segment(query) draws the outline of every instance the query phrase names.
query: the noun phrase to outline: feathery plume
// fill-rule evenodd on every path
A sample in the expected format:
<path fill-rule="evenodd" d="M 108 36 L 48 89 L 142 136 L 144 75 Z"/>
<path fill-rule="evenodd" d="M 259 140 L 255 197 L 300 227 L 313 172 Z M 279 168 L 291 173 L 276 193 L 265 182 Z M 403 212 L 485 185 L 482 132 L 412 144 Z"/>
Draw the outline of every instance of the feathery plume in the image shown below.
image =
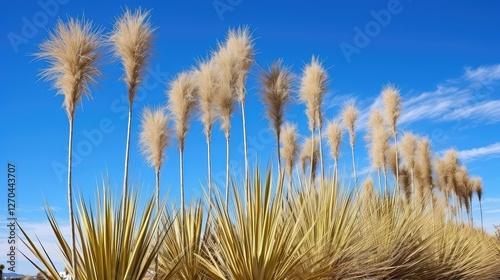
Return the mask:
<path fill-rule="evenodd" d="M 401 154 L 405 157 L 406 169 L 409 171 L 410 175 L 411 188 L 412 196 L 415 192 L 415 182 L 414 178 L 415 160 L 415 155 L 417 144 L 417 137 L 413 134 L 409 132 L 404 132 L 400 145 Z"/>
<path fill-rule="evenodd" d="M 314 130 L 317 127 L 319 127 L 322 120 L 321 106 L 324 95 L 326 92 L 328 75 L 317 57 L 313 56 L 311 60 L 310 64 L 306 65 L 303 71 L 300 87 L 300 100 L 307 105 L 306 114 L 309 120 L 309 126 L 310 130 Z"/>
<path fill-rule="evenodd" d="M 300 87 L 299 94 L 300 100 L 306 104 L 306 114 L 308 118 L 309 128 L 313 139 L 316 128 L 318 128 L 320 137 L 319 142 L 319 147 L 320 149 L 319 154 L 322 177 L 324 174 L 322 148 L 322 131 L 323 118 L 321 108 L 323 98 L 326 92 L 328 76 L 322 64 L 317 57 L 313 56 L 310 63 L 304 67 Z"/>
<path fill-rule="evenodd" d="M 305 174 L 305 170 L 308 160 L 310 165 L 311 171 L 311 182 L 314 182 L 314 177 L 315 179 L 317 165 L 318 161 L 319 153 L 318 149 L 319 141 L 316 137 L 313 141 L 313 137 L 306 137 L 302 145 L 300 158 L 302 163 L 302 168 Z"/>
<path fill-rule="evenodd" d="M 199 101 L 198 103 L 201 114 L 200 115 L 200 119 L 204 126 L 204 133 L 207 137 L 211 137 L 211 133 L 214 121 L 215 121 L 215 100 L 217 95 L 218 87 L 217 74 L 215 64 L 211 59 L 207 61 L 203 61 L 199 63 L 198 68 L 193 74 L 194 80 L 196 84 L 197 89 L 196 93 Z"/>
<path fill-rule="evenodd" d="M 234 89 L 236 82 L 236 75 L 233 69 L 234 62 L 229 52 L 223 46 L 219 46 L 219 50 L 214 54 L 213 58 L 218 76 L 217 78 L 218 82 L 218 91 L 215 97 L 215 104 L 218 112 L 217 116 L 221 122 L 221 128 L 225 133 L 226 137 L 229 137 L 229 135 L 231 124 L 231 117 L 234 110 L 234 104 L 235 100 Z"/>
<path fill-rule="evenodd" d="M 398 148 L 397 139 L 397 122 L 399 119 L 401 112 L 401 106 L 400 93 L 398 88 L 391 84 L 388 84 L 382 88 L 382 97 L 384 105 L 386 118 L 391 130 L 395 147 Z M 396 186 L 398 186 L 399 176 L 399 162 L 398 155 L 396 152 L 396 165 L 395 172 L 396 182 Z"/>
<path fill-rule="evenodd" d="M 352 156 L 353 170 L 354 174 L 355 186 L 357 186 L 357 178 L 355 160 L 355 155 L 354 151 L 355 143 L 355 124 L 359 116 L 358 110 L 355 106 L 354 101 L 344 103 L 342 110 L 342 120 L 344 125 L 347 129 L 349 134 Z"/>
<path fill-rule="evenodd" d="M 35 54 L 36 59 L 44 59 L 49 63 L 49 67 L 41 72 L 40 75 L 46 81 L 53 82 L 57 93 L 64 96 L 64 101 L 63 106 L 67 113 L 69 119 L 73 121 L 75 108 L 84 94 L 90 96 L 89 84 L 95 83 L 95 77 L 101 75 L 96 65 L 100 57 L 100 52 L 101 42 L 99 30 L 95 30 L 92 26 L 92 22 L 73 18 L 69 18 L 67 24 L 60 20 L 56 23 L 55 31 L 49 34 L 49 38 L 40 45 L 40 52 Z"/>
<path fill-rule="evenodd" d="M 179 143 L 179 148 L 183 150 L 186 135 L 188 130 L 188 124 L 193 112 L 193 110 L 196 104 L 195 99 L 197 89 L 193 78 L 192 73 L 182 72 L 174 80 L 169 83 L 168 100 L 168 107 L 174 119 L 176 135 L 176 137 Z"/>
<path fill-rule="evenodd" d="M 380 172 L 383 171 L 385 179 L 384 189 L 387 195 L 388 190 L 387 187 L 387 174 L 386 169 L 387 155 L 387 151 L 389 147 L 389 131 L 386 129 L 382 111 L 380 110 L 373 110 L 370 115 L 368 128 L 368 132 L 367 139 L 369 142 L 369 150 L 371 155 L 372 161 L 372 166 L 377 169 L 379 176 L 379 185 L 380 183 Z"/>
<path fill-rule="evenodd" d="M 289 68 L 283 67 L 280 59 L 272 65 L 267 73 L 264 71 L 261 77 L 261 82 L 263 86 L 263 102 L 267 105 L 266 112 L 276 136 L 277 142 L 278 164 L 279 171 L 281 170 L 280 155 L 280 150 L 279 146 L 280 140 L 280 132 L 284 117 L 284 109 L 290 98 L 291 82 L 292 77 Z"/>
<path fill-rule="evenodd" d="M 245 86 L 247 75 L 248 77 L 248 72 L 254 61 L 254 41 L 251 36 L 248 25 L 244 27 L 240 27 L 236 29 L 230 29 L 227 35 L 225 47 L 228 53 L 234 62 L 232 65 L 236 76 L 235 85 L 236 96 L 239 103 L 244 103 L 246 93 Z"/>
<path fill-rule="evenodd" d="M 483 230 L 483 223 L 482 204 L 482 198 L 483 192 L 482 179 L 479 177 L 471 177 L 473 189 L 476 193 L 479 201 L 480 209 L 481 223 L 481 227 Z"/>
<path fill-rule="evenodd" d="M 399 158 L 397 154 L 398 152 L 397 148 L 393 145 L 390 145 L 388 150 L 387 153 L 387 164 L 389 168 L 392 172 L 395 177 L 396 175 L 397 169 Z"/>
<path fill-rule="evenodd" d="M 434 186 L 433 184 L 432 169 L 432 154 L 428 138 L 424 137 L 417 141 L 416 156 L 416 170 L 417 178 L 418 185 L 422 187 L 422 191 L 421 193 L 424 197 L 429 198 Z"/>
<path fill-rule="evenodd" d="M 130 9 L 126 8 L 125 13 L 118 19 L 114 25 L 112 33 L 109 39 L 112 43 L 114 51 L 116 57 L 120 58 L 125 72 L 124 80 L 127 85 L 129 102 L 132 104 L 135 97 L 135 93 L 139 84 L 141 83 L 147 63 L 152 54 L 152 45 L 154 38 L 153 33 L 156 28 L 151 27 L 149 11 L 138 8 L 133 13 Z"/>
<path fill-rule="evenodd" d="M 388 84 L 382 88 L 382 97 L 384 105 L 385 110 L 385 114 L 388 123 L 391 129 L 392 134 L 395 135 L 397 134 L 397 122 L 399 119 L 401 112 L 401 102 L 400 93 L 398 88 L 391 84 Z"/>
<path fill-rule="evenodd" d="M 334 160 L 334 183 L 335 185 L 338 180 L 338 159 L 340 155 L 340 147 L 342 136 L 342 129 L 340 123 L 339 123 L 335 121 L 331 121 L 327 123 L 326 132 L 326 137 L 327 137 L 330 148 L 331 155 Z"/>
<path fill-rule="evenodd" d="M 355 124 L 359 117 L 359 112 L 354 103 L 354 102 L 350 101 L 352 102 L 346 102 L 342 110 L 342 120 L 344 125 L 347 129 L 350 137 L 350 144 L 351 146 L 355 146 Z"/>
<path fill-rule="evenodd" d="M 338 159 L 340 155 L 340 147 L 342 136 L 342 129 L 340 123 L 339 123 L 335 121 L 332 121 L 327 124 L 326 131 L 326 137 L 327 137 L 331 152 L 331 155 L 333 159 L 338 160 Z"/>
<path fill-rule="evenodd" d="M 292 176 L 293 166 L 295 162 L 297 156 L 298 150 L 298 146 L 297 142 L 298 138 L 297 129 L 296 125 L 289 123 L 285 123 L 281 131 L 281 142 L 282 140 L 281 156 L 283 157 L 285 165 L 285 169 L 289 175 L 290 180 Z"/>
<path fill-rule="evenodd" d="M 168 129 L 168 119 L 163 109 L 158 109 L 154 110 L 150 108 L 145 108 L 143 111 L 141 123 L 141 130 L 139 138 L 140 149 L 146 158 L 147 162 L 157 170 L 159 170 L 164 162 L 165 154 L 165 150 L 170 140 L 170 135 Z"/>

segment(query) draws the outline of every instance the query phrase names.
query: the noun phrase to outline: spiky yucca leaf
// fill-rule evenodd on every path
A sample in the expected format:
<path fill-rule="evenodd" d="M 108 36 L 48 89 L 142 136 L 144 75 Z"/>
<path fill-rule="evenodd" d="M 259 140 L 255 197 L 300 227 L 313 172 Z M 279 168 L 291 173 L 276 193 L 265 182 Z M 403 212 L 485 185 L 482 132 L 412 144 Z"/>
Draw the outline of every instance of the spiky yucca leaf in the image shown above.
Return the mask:
<path fill-rule="evenodd" d="M 243 280 L 264 279 L 318 279 L 325 274 L 323 270 L 312 274 L 311 266 L 318 263 L 311 263 L 306 249 L 303 253 L 303 245 L 310 231 L 304 232 L 299 217 L 294 218 L 284 211 L 282 187 L 283 180 L 272 181 L 270 171 L 266 176 L 265 183 L 262 183 L 260 175 L 257 171 L 253 179 L 252 190 L 246 202 L 233 185 L 232 196 L 234 200 L 234 212 L 228 211 L 220 194 L 212 201 L 215 212 L 213 235 L 216 239 L 214 243 L 207 244 L 211 257 L 207 259 L 200 260 L 205 270 L 211 279 L 239 279 Z M 273 188 L 278 191 L 273 194 Z"/>
<path fill-rule="evenodd" d="M 159 253 L 160 266 L 159 271 L 159 278 L 163 279 L 171 277 L 174 279 L 184 279 L 189 280 L 202 279 L 203 273 L 199 264 L 199 257 L 205 254 L 204 248 L 205 239 L 202 231 L 203 223 L 203 204 L 200 202 L 189 205 L 183 220 L 183 215 L 172 216 L 168 216 L 164 223 L 168 224 L 173 223 L 173 229 L 169 231 L 162 243 Z"/>
<path fill-rule="evenodd" d="M 76 220 L 77 224 L 80 249 L 78 253 L 78 264 L 77 268 L 78 278 L 88 280 L 113 279 L 141 279 L 145 277 L 152 262 L 159 248 L 164 237 L 170 229 L 170 224 L 159 227 L 161 215 L 154 215 L 154 198 L 149 199 L 144 206 L 142 213 L 137 210 L 139 202 L 137 194 L 126 193 L 120 200 L 122 205 L 117 205 L 117 199 L 113 198 L 110 189 L 106 187 L 102 191 L 98 191 L 96 208 L 86 204 L 82 198 L 80 199 L 79 216 Z M 47 276 L 51 279 L 60 279 L 52 259 L 47 253 L 43 244 L 37 245 L 34 240 L 21 228 L 24 238 L 23 242 L 41 264 L 37 266 L 34 259 L 27 259 L 41 271 L 47 270 Z M 60 249 L 60 256 L 67 269 L 73 274 L 71 267 L 71 250 L 48 204 L 46 214 Z"/>
<path fill-rule="evenodd" d="M 307 237 L 301 248 L 307 254 L 310 261 L 308 270 L 312 273 L 322 273 L 330 279 L 356 279 L 363 275 L 364 264 L 359 260 L 363 260 L 362 255 L 366 254 L 363 247 L 364 242 L 359 234 L 358 214 L 361 200 L 357 199 L 355 193 L 347 189 L 341 190 L 339 186 L 332 181 L 319 180 L 319 188 L 307 182 L 302 182 L 298 192 L 291 195 L 288 199 L 289 208 L 287 210 L 291 216 L 300 220 L 302 234 L 298 235 Z"/>

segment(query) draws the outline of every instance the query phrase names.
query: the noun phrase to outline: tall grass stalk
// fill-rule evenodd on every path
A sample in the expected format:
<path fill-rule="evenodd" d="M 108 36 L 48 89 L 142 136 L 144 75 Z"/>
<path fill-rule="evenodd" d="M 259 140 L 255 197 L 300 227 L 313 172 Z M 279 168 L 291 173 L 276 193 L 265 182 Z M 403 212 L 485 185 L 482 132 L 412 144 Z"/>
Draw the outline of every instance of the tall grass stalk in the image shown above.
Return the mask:
<path fill-rule="evenodd" d="M 307 115 L 312 140 L 311 145 L 315 142 L 315 135 L 316 127 L 319 131 L 319 137 L 320 135 L 319 144 L 320 148 L 319 153 L 319 157 L 322 179 L 324 175 L 322 149 L 322 134 L 321 132 L 323 120 L 322 112 L 321 108 L 324 95 L 326 92 L 328 75 L 317 57 L 313 56 L 310 63 L 304 67 L 301 80 L 299 94 L 300 99 L 306 106 L 306 117 Z M 313 160 L 312 156 L 313 156 L 315 146 L 311 146 L 312 152 L 311 155 L 311 163 Z M 312 182 L 313 171 L 311 168 L 310 179 Z"/>
<path fill-rule="evenodd" d="M 293 124 L 289 123 L 285 123 L 281 131 L 281 135 L 280 140 L 282 141 L 281 154 L 284 160 L 285 167 L 284 169 L 286 174 L 287 172 L 289 181 L 287 195 L 292 191 L 293 177 L 293 167 L 296 161 L 297 155 L 299 150 L 298 143 L 298 139 L 297 126 Z"/>
<path fill-rule="evenodd" d="M 291 82 L 292 77 L 289 68 L 282 66 L 282 60 L 279 60 L 272 64 L 268 72 L 264 72 L 261 77 L 261 82 L 263 86 L 263 100 L 265 105 L 267 106 L 266 111 L 267 116 L 275 133 L 276 139 L 277 160 L 279 172 L 282 172 L 281 164 L 280 143 L 281 129 L 284 119 L 284 113 L 285 107 L 290 100 Z"/>
<path fill-rule="evenodd" d="M 390 127 L 393 138 L 394 144 L 397 151 L 398 146 L 397 135 L 398 134 L 397 127 L 397 123 L 400 117 L 401 113 L 401 103 L 400 92 L 398 88 L 391 84 L 388 84 L 382 88 L 382 97 L 384 105 L 386 119 Z M 399 191 L 399 164 L 398 153 L 396 153 L 396 169 L 396 183 L 395 185 L 397 194 Z"/>
<path fill-rule="evenodd" d="M 136 92 L 142 81 L 144 74 L 145 68 L 152 53 L 153 33 L 155 29 L 151 25 L 150 20 L 149 11 L 138 8 L 134 12 L 127 8 L 124 14 L 119 18 L 116 21 L 109 39 L 113 47 L 115 56 L 121 60 L 122 65 L 124 72 L 124 80 L 127 86 L 127 90 L 129 105 L 126 146 L 124 174 L 123 189 L 123 193 L 128 192 L 128 167 L 130 154 L 130 142 L 133 111 L 133 105 Z"/>
<path fill-rule="evenodd" d="M 185 202 L 184 197 L 185 195 L 183 154 L 185 146 L 185 140 L 189 127 L 189 122 L 195 108 L 195 104 L 196 85 L 194 81 L 192 73 L 184 72 L 178 75 L 174 80 L 169 83 L 169 89 L 167 93 L 168 97 L 168 107 L 173 117 L 175 126 L 176 136 L 178 142 L 179 154 L 180 178 L 181 206 L 181 217 L 185 211 Z"/>
<path fill-rule="evenodd" d="M 139 140 L 141 151 L 145 156 L 148 162 L 155 170 L 156 179 L 155 194 L 155 207 L 158 214 L 160 210 L 160 170 L 165 158 L 165 151 L 170 139 L 170 134 L 168 130 L 168 119 L 163 109 L 158 109 L 154 110 L 147 108 L 143 110 L 141 125 L 141 130 Z M 158 265 L 158 257 L 156 257 L 154 274 L 155 279 L 157 279 Z M 159 243 L 159 234 L 157 237 Z"/>
<path fill-rule="evenodd" d="M 73 133 L 75 110 L 83 95 L 90 95 L 89 84 L 94 82 L 95 77 L 100 74 L 96 66 L 99 56 L 99 51 L 101 44 L 101 40 L 99 31 L 94 29 L 90 21 L 69 18 L 67 22 L 58 21 L 54 31 L 49 34 L 49 38 L 40 45 L 40 51 L 36 54 L 36 58 L 46 60 L 50 66 L 39 74 L 46 80 L 53 82 L 58 94 L 64 95 L 64 100 L 63 107 L 65 108 L 69 122 L 68 158 L 68 182 L 67 180 L 68 207 L 71 231 L 71 256 L 70 263 L 73 271 L 76 271 L 77 263 L 77 250 L 76 245 L 75 222 L 73 210 L 72 165 L 73 137 Z M 77 279 L 79 275 L 73 274 L 73 279 Z"/>
<path fill-rule="evenodd" d="M 245 171 L 245 180 L 248 181 L 249 171 L 247 144 L 246 119 L 245 108 L 245 99 L 247 91 L 245 85 L 249 70 L 254 61 L 254 43 L 248 27 L 240 27 L 236 29 L 230 29 L 227 36 L 225 47 L 231 58 L 232 62 L 232 70 L 235 76 L 234 90 L 236 95 L 236 99 L 240 105 L 242 114 L 243 139 L 244 149 Z"/>
<path fill-rule="evenodd" d="M 356 169 L 355 150 L 354 152 L 355 146 L 355 139 L 356 135 L 355 128 L 355 124 L 359 117 L 359 112 L 355 105 L 353 101 L 345 103 L 342 109 L 342 120 L 344 125 L 348 131 L 349 135 L 352 157 L 353 170 L 354 178 L 354 186 L 357 187 L 358 185 L 358 181 Z"/>
<path fill-rule="evenodd" d="M 212 182 L 211 159 L 211 140 L 213 124 L 214 124 L 216 116 L 215 109 L 215 100 L 218 88 L 217 79 L 217 72 L 213 60 L 209 60 L 207 61 L 203 61 L 199 63 L 198 68 L 195 73 L 195 81 L 197 84 L 197 95 L 199 107 L 199 111 L 201 112 L 200 117 L 204 127 L 204 133 L 206 138 L 207 150 L 208 185 L 209 191 L 209 197 L 211 197 L 212 191 Z"/>
<path fill-rule="evenodd" d="M 340 148 L 342 137 L 342 129 L 340 123 L 332 121 L 327 124 L 326 131 L 326 135 L 330 147 L 331 155 L 334 160 L 334 186 L 337 186 L 338 178 L 338 161 L 340 154 Z"/>

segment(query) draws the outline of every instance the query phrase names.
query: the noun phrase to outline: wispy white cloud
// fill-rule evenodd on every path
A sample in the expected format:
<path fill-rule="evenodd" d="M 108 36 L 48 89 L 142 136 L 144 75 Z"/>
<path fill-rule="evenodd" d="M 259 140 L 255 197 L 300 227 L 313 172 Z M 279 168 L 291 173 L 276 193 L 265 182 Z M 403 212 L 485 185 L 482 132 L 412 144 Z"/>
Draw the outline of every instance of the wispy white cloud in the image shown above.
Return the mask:
<path fill-rule="evenodd" d="M 443 122 L 467 120 L 473 123 L 495 123 L 500 122 L 500 99 L 496 99 L 496 92 L 500 92 L 500 64 L 488 66 L 481 66 L 477 68 L 465 68 L 465 73 L 460 77 L 448 80 L 436 86 L 436 89 L 419 93 L 412 92 L 410 97 L 408 94 L 403 93 L 403 108 L 400 124 L 407 124 L 423 120 L 430 120 L 434 122 Z M 369 114 L 371 110 L 382 106 L 382 101 L 379 95 L 375 100 L 370 100 L 365 102 L 367 105 L 361 109 L 361 114 L 359 122 L 359 129 L 365 129 Z"/>
<path fill-rule="evenodd" d="M 481 66 L 477 68 L 473 69 L 469 67 L 467 67 L 464 76 L 467 79 L 476 82 L 483 83 L 483 84 L 492 82 L 500 79 L 500 65 L 493 65 L 489 66 Z"/>
<path fill-rule="evenodd" d="M 500 202 L 500 198 L 494 197 L 486 197 L 483 199 L 483 203 L 495 203 Z"/>
<path fill-rule="evenodd" d="M 483 147 L 466 150 L 464 150 L 458 151 L 458 155 L 460 159 L 464 161 L 468 161 L 475 160 L 479 158 L 485 158 L 500 157 L 500 142 L 499 142 Z"/>

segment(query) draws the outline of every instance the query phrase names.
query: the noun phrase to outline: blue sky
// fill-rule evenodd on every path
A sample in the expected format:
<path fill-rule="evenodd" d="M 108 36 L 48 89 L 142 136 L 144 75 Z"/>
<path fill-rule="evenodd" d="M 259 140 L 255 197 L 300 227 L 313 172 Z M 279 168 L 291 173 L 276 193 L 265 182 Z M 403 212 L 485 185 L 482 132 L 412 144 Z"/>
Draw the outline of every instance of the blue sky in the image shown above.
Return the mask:
<path fill-rule="evenodd" d="M 250 161 L 264 168 L 274 155 L 274 138 L 264 118 L 264 108 L 259 97 L 260 86 L 257 79 L 261 70 L 280 57 L 297 74 L 314 54 L 323 60 L 330 76 L 330 83 L 324 106 L 326 119 L 336 118 L 344 100 L 355 98 L 362 113 L 359 135 L 364 136 L 363 123 L 369 110 L 380 105 L 379 93 L 382 86 L 390 81 L 400 87 L 404 105 L 400 129 L 429 136 L 436 155 L 451 147 L 456 148 L 471 174 L 483 177 L 485 228 L 492 233 L 493 224 L 500 224 L 500 66 L 499 1 L 483 1 L 476 5 L 468 1 L 309 1 L 258 1 L 236 0 L 198 1 L 112 1 L 43 0 L 20 3 L 13 1 L 6 2 L 1 11 L 1 52 L 0 83 L 3 89 L 0 99 L 0 127 L 2 131 L 0 161 L 5 168 L 9 161 L 17 166 L 17 215 L 20 223 L 47 242 L 51 242 L 43 210 L 44 198 L 51 205 L 63 225 L 67 224 L 66 173 L 68 120 L 62 107 L 62 96 L 56 96 L 50 84 L 38 80 L 37 74 L 47 65 L 42 61 L 33 61 L 32 55 L 59 18 L 86 16 L 106 32 L 110 31 L 115 18 L 122 13 L 124 7 L 151 9 L 152 24 L 157 27 L 153 58 L 146 72 L 145 84 L 139 91 L 134 107 L 135 112 L 130 163 L 130 177 L 145 196 L 153 194 L 154 173 L 139 153 L 136 145 L 139 128 L 139 114 L 146 105 L 158 106 L 166 103 L 165 84 L 181 71 L 189 70 L 197 59 L 206 57 L 231 26 L 249 25 L 256 40 L 256 64 L 252 69 L 247 85 L 248 91 L 247 102 Z M 120 64 L 106 57 L 102 64 L 103 76 L 92 90 L 92 99 L 85 98 L 76 112 L 74 143 L 74 187 L 87 199 L 93 198 L 96 186 L 107 173 L 113 189 L 121 190 L 126 132 L 126 93 Z M 185 159 L 187 200 L 200 197 L 206 176 L 206 146 L 201 124 L 194 118 L 186 142 Z M 162 173 L 162 194 L 169 192 L 169 200 L 176 204 L 179 199 L 178 155 L 176 143 L 172 141 Z M 237 171 L 243 166 L 241 115 L 237 110 L 233 118 L 231 162 Z M 213 170 L 215 177 L 224 178 L 225 144 L 223 135 L 217 127 L 213 137 Z M 297 123 L 302 134 L 308 135 L 303 104 L 294 103 L 287 110 L 286 120 Z M 369 173 L 369 162 L 366 158 L 365 144 L 360 138 L 356 150 L 358 166 L 365 178 Z M 351 174 L 349 146 L 344 140 L 340 171 Z M 34 269 L 20 259 L 18 271 L 34 273 Z M 6 205 L 1 203 L 0 220 L 6 222 Z M 0 245 L 0 263 L 4 263 L 6 246 Z M 6 231 L 0 230 L 0 243 L 5 245 Z M 480 221 L 476 203 L 474 209 L 475 221 Z M 4 186 L 0 191 L 1 197 L 8 197 Z M 326 163 L 331 163 L 325 152 Z"/>

